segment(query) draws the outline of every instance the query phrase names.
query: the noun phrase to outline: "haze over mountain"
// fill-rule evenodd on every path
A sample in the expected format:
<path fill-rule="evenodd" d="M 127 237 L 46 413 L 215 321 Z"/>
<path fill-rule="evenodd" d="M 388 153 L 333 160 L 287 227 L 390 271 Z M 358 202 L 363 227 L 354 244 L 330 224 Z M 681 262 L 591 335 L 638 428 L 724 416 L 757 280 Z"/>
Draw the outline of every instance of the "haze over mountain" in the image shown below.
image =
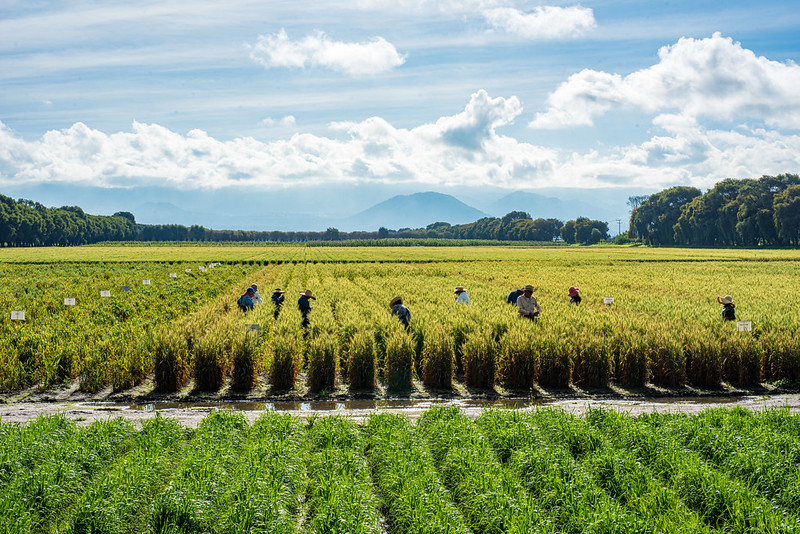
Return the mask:
<path fill-rule="evenodd" d="M 424 192 L 408 195 L 398 195 L 391 198 L 342 221 L 340 229 L 347 231 L 371 229 L 382 227 L 393 229 L 424 227 L 435 222 L 447 222 L 451 224 L 460 224 L 472 222 L 488 215 L 481 211 L 464 203 L 450 195 L 434 192 Z"/>
<path fill-rule="evenodd" d="M 75 205 L 92 214 L 110 215 L 118 211 L 132 212 L 140 224 L 160 224 L 201 225 L 210 229 L 274 230 L 287 231 L 321 231 L 332 226 L 344 231 L 362 230 L 375 231 L 382 226 L 394 230 L 405 227 L 418 228 L 440 221 L 455 224 L 470 222 L 486 216 L 501 217 L 511 211 L 525 211 L 534 218 L 555 218 L 565 221 L 582 216 L 607 221 L 612 234 L 627 228 L 629 212 L 626 202 L 630 195 L 653 194 L 652 190 L 624 188 L 610 189 L 584 189 L 552 188 L 533 191 L 514 191 L 493 187 L 463 187 L 441 188 L 423 193 L 413 190 L 411 186 L 398 187 L 379 185 L 295 187 L 271 191 L 267 190 L 234 188 L 180 191 L 164 188 L 115 189 L 48 185 L 3 187 L 0 193 L 15 199 L 26 198 L 51 207 Z"/>

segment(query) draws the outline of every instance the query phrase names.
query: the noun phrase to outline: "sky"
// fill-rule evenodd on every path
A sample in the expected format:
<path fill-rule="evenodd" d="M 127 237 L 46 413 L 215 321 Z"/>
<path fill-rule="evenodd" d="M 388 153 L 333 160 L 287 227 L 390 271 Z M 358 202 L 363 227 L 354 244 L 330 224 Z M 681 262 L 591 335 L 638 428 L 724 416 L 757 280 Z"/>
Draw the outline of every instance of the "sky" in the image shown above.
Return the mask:
<path fill-rule="evenodd" d="M 0 188 L 34 186 L 130 188 L 159 186 L 180 191 L 243 188 L 266 190 L 318 185 L 401 184 L 422 190 L 490 185 L 512 191 L 550 187 L 597 188 L 696 186 L 704 190 L 723 179 L 800 172 L 800 16 L 793 1 L 637 1 L 532 2 L 508 0 L 342 0 L 298 2 L 293 0 L 96 1 L 0 0 Z"/>

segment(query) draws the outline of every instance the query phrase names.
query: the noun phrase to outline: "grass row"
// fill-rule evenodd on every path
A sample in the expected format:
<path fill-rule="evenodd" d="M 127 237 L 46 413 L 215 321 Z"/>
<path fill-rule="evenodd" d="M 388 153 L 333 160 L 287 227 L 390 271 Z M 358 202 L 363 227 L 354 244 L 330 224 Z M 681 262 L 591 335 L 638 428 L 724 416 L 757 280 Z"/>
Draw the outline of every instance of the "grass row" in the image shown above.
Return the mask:
<path fill-rule="evenodd" d="M 61 416 L 43 417 L 24 425 L 0 422 L 0 532 L 117 533 L 137 532 L 428 533 L 446 534 L 527 532 L 714 533 L 776 533 L 800 531 L 797 509 L 800 417 L 782 409 L 756 413 L 738 409 L 708 411 L 696 416 L 661 414 L 636 417 L 595 409 L 580 417 L 550 408 L 530 412 L 490 410 L 473 421 L 456 407 L 437 407 L 424 412 L 416 424 L 400 414 L 372 414 L 361 425 L 340 416 L 303 420 L 268 411 L 250 425 L 241 413 L 219 411 L 205 417 L 195 431 L 158 416 L 138 428 L 118 418 L 81 427 Z"/>

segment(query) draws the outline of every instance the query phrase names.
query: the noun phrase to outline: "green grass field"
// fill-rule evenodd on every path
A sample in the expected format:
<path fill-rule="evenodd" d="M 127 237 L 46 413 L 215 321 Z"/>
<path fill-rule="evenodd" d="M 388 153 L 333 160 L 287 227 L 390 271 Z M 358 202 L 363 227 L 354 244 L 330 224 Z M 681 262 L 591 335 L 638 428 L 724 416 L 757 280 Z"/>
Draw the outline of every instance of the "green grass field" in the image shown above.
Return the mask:
<path fill-rule="evenodd" d="M 455 407 L 440 407 L 424 412 L 416 424 L 402 415 L 373 413 L 360 424 L 340 416 L 303 420 L 267 411 L 250 426 L 242 413 L 218 411 L 206 417 L 195 431 L 158 416 L 138 428 L 118 418 L 81 427 L 61 416 L 42 417 L 25 425 L 0 423 L 0 531 L 6 533 L 154 533 L 158 532 L 261 533 L 529 533 L 533 532 L 626 533 L 781 533 L 798 531 L 800 502 L 800 416 L 781 410 L 712 409 L 695 416 L 655 414 L 635 417 L 594 409 L 579 417 L 552 408 L 527 412 L 491 409 L 473 421 Z"/>

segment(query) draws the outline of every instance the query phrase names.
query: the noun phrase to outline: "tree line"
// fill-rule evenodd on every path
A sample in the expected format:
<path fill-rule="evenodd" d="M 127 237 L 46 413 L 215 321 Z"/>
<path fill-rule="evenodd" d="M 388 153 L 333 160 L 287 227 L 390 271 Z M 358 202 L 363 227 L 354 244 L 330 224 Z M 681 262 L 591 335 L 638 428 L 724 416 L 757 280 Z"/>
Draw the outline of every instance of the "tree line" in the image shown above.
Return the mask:
<path fill-rule="evenodd" d="M 118 212 L 111 216 L 87 215 L 81 208 L 74 206 L 48 208 L 39 203 L 24 199 L 16 200 L 0 194 L 0 246 L 63 246 L 89 244 L 107 241 L 209 241 L 213 242 L 256 241 L 284 242 L 373 240 L 378 239 L 445 239 L 549 242 L 560 239 L 568 243 L 593 244 L 609 238 L 607 223 L 582 217 L 564 223 L 557 219 L 533 219 L 527 212 L 513 211 L 501 218 L 486 217 L 471 223 L 454 225 L 444 222 L 436 222 L 424 228 L 391 230 L 383 227 L 375 231 L 342 232 L 332 227 L 320 232 L 290 231 L 212 230 L 199 225 L 185 226 L 176 224 L 156 225 L 138 224 L 130 212 Z"/>
<path fill-rule="evenodd" d="M 800 177 L 795 174 L 781 174 L 776 176 L 763 176 L 757 179 L 725 179 L 703 194 L 698 188 L 683 186 L 673 187 L 646 197 L 631 197 L 628 204 L 632 207 L 629 236 L 646 244 L 663 246 L 672 245 L 714 247 L 747 246 L 800 246 Z"/>
<path fill-rule="evenodd" d="M 38 202 L 22 199 L 16 201 L 0 194 L 0 246 L 78 245 L 106 241 L 123 241 L 135 239 L 139 231 L 133 215 L 126 212 L 118 212 L 111 216 L 99 216 L 86 214 L 79 206 L 66 206 L 58 208 L 48 208 Z"/>

